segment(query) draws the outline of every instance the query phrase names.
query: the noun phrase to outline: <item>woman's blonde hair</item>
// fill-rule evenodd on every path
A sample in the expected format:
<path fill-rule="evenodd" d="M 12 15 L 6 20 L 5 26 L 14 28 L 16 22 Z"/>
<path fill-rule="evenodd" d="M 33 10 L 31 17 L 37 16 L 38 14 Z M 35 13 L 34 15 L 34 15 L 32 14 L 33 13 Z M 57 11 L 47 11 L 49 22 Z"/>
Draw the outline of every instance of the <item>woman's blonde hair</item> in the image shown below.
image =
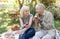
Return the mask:
<path fill-rule="evenodd" d="M 29 7 L 27 6 L 23 6 L 20 11 L 20 17 L 23 17 L 23 14 L 25 10 L 29 10 Z M 30 15 L 30 12 L 29 13 Z"/>

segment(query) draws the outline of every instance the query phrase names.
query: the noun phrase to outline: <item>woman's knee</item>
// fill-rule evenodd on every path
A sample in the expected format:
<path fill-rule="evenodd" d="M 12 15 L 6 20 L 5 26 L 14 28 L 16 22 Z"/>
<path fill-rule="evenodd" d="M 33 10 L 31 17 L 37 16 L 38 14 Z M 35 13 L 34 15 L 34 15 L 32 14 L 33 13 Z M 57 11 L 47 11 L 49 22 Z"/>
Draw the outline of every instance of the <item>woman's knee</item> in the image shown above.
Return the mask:
<path fill-rule="evenodd" d="M 32 28 L 31 27 L 25 35 L 27 36 L 24 36 L 29 38 L 34 36 L 35 34 L 35 30 Z"/>
<path fill-rule="evenodd" d="M 34 28 L 30 28 L 31 31 L 35 32 L 35 29 Z"/>
<path fill-rule="evenodd" d="M 30 28 L 27 33 L 29 33 L 32 34 L 30 33 L 35 34 L 35 29 L 34 28 Z"/>

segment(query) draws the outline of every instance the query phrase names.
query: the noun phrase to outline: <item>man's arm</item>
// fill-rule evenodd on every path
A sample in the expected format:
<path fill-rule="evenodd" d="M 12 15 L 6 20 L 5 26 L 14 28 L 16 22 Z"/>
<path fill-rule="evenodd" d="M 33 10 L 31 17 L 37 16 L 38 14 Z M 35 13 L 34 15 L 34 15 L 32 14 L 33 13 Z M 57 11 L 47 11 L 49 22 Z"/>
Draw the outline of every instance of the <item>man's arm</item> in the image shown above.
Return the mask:
<path fill-rule="evenodd" d="M 43 23 L 44 27 L 47 29 L 55 28 L 54 27 L 54 18 L 52 14 L 52 13 L 49 12 L 49 14 L 47 14 L 46 18 L 44 19 L 46 19 Z"/>

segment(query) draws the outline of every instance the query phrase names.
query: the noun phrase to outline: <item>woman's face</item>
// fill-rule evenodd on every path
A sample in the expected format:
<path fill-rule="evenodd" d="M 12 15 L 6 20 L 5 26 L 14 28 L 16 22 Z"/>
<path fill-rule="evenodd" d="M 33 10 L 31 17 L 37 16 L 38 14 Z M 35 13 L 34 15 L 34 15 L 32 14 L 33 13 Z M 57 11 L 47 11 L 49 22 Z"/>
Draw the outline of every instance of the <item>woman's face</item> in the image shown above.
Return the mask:
<path fill-rule="evenodd" d="M 30 10 L 25 10 L 23 14 L 24 16 L 28 16 L 30 12 Z"/>

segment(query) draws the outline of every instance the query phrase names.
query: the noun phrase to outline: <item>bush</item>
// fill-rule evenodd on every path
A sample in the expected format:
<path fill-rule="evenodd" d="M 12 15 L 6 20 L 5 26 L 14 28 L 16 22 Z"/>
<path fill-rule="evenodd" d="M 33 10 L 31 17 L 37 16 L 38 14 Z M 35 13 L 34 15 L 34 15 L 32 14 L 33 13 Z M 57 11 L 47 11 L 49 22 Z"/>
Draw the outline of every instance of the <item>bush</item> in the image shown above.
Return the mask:
<path fill-rule="evenodd" d="M 47 7 L 46 10 L 47 10 L 51 12 L 52 12 L 52 13 L 54 17 L 54 18 L 59 19 L 60 19 L 60 8 L 56 6 L 51 6 L 53 7 Z"/>

